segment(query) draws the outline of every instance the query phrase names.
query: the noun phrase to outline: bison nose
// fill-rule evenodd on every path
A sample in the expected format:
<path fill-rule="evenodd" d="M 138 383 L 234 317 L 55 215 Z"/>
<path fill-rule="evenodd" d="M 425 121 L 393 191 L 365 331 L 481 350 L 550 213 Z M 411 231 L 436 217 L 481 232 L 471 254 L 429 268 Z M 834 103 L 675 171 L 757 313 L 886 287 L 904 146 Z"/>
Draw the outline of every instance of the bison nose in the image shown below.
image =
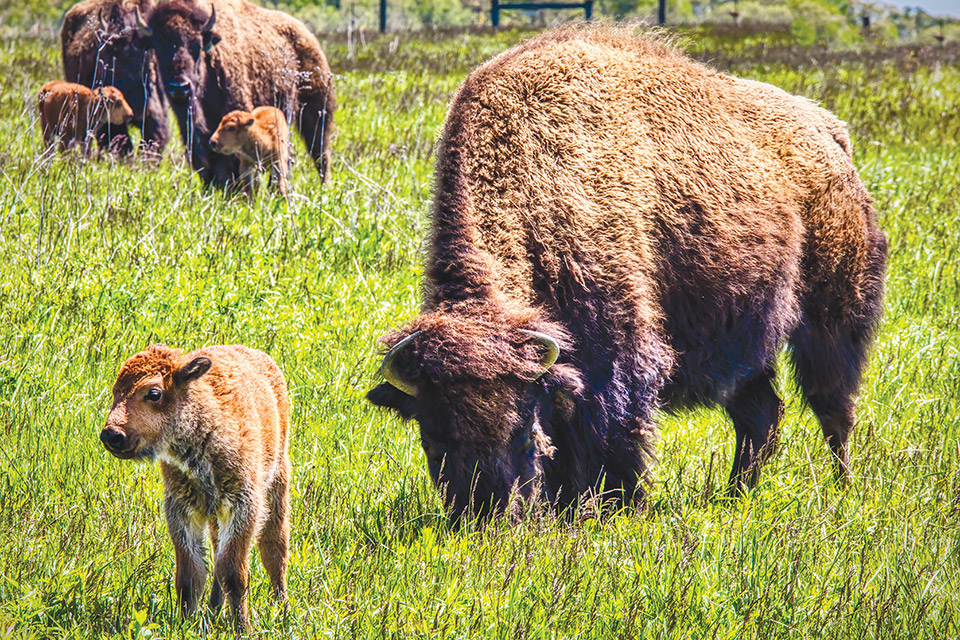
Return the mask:
<path fill-rule="evenodd" d="M 182 103 L 186 102 L 190 94 L 190 86 L 189 82 L 182 80 L 175 80 L 167 83 L 166 88 L 171 100 L 176 103 Z"/>
<path fill-rule="evenodd" d="M 112 453 L 125 451 L 127 443 L 127 439 L 125 434 L 113 428 L 104 428 L 100 435 L 100 439 L 108 451 Z"/>

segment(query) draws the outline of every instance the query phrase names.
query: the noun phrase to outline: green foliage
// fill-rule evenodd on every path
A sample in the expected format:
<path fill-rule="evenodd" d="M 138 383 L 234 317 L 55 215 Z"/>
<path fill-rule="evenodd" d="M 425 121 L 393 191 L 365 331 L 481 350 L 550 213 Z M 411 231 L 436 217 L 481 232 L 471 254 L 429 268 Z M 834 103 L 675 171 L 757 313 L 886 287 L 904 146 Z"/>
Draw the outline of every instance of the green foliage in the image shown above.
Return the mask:
<path fill-rule="evenodd" d="M 160 164 L 41 157 L 34 102 L 40 84 L 60 75 L 54 29 L 0 41 L 0 398 L 0 638 L 202 638 L 197 620 L 180 625 L 173 592 L 173 554 L 162 519 L 162 491 L 157 469 L 113 460 L 98 443 L 118 365 L 130 354 L 157 340 L 185 348 L 236 341 L 269 351 L 285 372 L 293 395 L 293 528 L 290 581 L 293 612 L 286 618 L 273 603 L 255 551 L 250 598 L 259 637 L 632 638 L 838 638 L 957 637 L 960 633 L 960 522 L 960 171 L 960 80 L 954 44 L 931 51 L 877 48 L 849 56 L 800 47 L 788 29 L 693 28 L 683 37 L 693 53 L 729 72 L 765 81 L 822 102 L 848 122 L 855 141 L 855 162 L 873 195 L 891 246 L 886 313 L 860 399 L 853 443 L 854 478 L 847 489 L 835 485 L 816 421 L 804 410 L 785 371 L 781 381 L 788 404 L 779 448 L 757 489 L 738 502 L 721 498 L 733 445 L 733 433 L 721 411 L 664 415 L 648 511 L 597 518 L 587 509 L 571 524 L 537 512 L 521 525 L 450 531 L 427 475 L 416 429 L 368 406 L 362 395 L 376 382 L 377 336 L 417 313 L 436 135 L 452 93 L 473 66 L 530 34 L 518 31 L 393 34 L 371 40 L 342 35 L 322 42 L 337 75 L 338 103 L 333 186 L 321 187 L 299 142 L 290 203 L 265 195 L 253 204 L 202 189 L 175 144 Z M 212 637 L 230 637 L 229 624 L 214 620 Z"/>

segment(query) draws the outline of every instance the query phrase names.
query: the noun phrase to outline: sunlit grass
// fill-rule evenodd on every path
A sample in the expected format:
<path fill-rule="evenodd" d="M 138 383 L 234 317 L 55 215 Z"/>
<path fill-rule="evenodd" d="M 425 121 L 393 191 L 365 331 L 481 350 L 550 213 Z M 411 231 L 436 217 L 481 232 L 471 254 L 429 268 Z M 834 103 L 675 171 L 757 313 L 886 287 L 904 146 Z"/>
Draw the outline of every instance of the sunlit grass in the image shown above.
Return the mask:
<path fill-rule="evenodd" d="M 255 632 L 268 637 L 644 637 L 939 638 L 960 636 L 960 525 L 960 145 L 957 141 L 960 86 L 957 68 L 877 56 L 876 61 L 832 59 L 820 66 L 771 53 L 774 65 L 736 54 L 764 44 L 760 33 L 745 46 L 728 36 L 695 35 L 695 53 L 730 70 L 821 101 L 849 122 L 863 179 L 874 196 L 891 249 L 886 313 L 860 400 L 853 443 L 854 479 L 846 489 L 835 485 L 816 421 L 803 409 L 787 374 L 779 381 L 789 403 L 780 445 L 757 490 L 739 502 L 720 498 L 730 463 L 733 431 L 722 412 L 706 410 L 664 418 L 648 511 L 595 519 L 586 513 L 572 524 L 537 512 L 521 525 L 450 531 L 428 478 L 415 428 L 368 406 L 362 395 L 375 381 L 377 337 L 417 313 L 435 141 L 449 98 L 470 68 L 526 35 L 512 32 L 388 36 L 359 45 L 336 39 L 324 43 L 337 76 L 339 104 L 333 185 L 322 189 L 300 145 L 290 203 L 267 196 L 253 204 L 202 189 L 174 144 L 161 164 L 40 158 L 34 99 L 40 84 L 59 75 L 57 44 L 49 37 L 0 42 L 0 406 L 0 637 L 195 637 L 196 622 L 180 623 L 173 593 L 173 552 L 164 528 L 158 470 L 113 460 L 98 443 L 118 365 L 130 354 L 157 340 L 184 348 L 235 341 L 269 351 L 286 374 L 293 395 L 293 527 L 289 618 L 274 607 L 258 558 L 250 582 Z M 768 47 L 798 51 L 774 33 Z"/>

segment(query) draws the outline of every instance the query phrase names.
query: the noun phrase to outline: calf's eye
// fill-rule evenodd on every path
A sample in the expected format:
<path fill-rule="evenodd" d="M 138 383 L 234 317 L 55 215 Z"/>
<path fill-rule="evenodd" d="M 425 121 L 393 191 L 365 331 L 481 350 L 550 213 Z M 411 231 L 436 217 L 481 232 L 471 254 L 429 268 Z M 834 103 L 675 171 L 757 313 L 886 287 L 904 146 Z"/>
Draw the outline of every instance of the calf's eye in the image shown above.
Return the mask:
<path fill-rule="evenodd" d="M 156 388 L 151 388 L 147 393 L 145 397 L 146 400 L 152 402 L 159 402 L 162 396 L 162 392 Z"/>

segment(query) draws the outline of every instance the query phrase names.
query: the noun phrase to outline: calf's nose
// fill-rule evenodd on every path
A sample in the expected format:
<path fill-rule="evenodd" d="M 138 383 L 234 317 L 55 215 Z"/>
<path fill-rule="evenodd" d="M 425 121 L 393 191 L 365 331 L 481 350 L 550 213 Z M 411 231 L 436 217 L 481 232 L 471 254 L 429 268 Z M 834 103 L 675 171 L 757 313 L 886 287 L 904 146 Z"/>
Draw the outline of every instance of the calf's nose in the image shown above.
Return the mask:
<path fill-rule="evenodd" d="M 127 439 L 124 433 L 113 428 L 108 427 L 108 428 L 103 429 L 100 435 L 100 439 L 108 451 L 114 452 L 123 451 L 126 449 Z"/>

